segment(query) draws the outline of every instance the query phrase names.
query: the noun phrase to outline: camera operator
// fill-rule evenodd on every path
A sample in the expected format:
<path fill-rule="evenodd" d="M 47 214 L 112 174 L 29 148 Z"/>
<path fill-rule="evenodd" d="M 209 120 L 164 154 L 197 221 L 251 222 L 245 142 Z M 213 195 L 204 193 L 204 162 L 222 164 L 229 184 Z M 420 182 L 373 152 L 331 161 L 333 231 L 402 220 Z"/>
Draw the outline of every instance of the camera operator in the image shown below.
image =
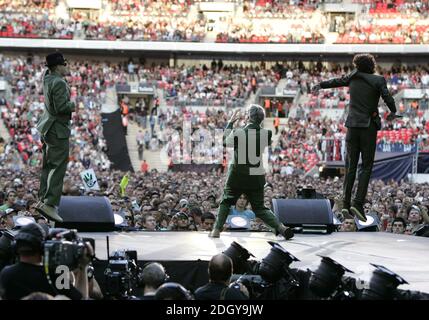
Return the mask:
<path fill-rule="evenodd" d="M 144 286 L 144 290 L 142 300 L 155 300 L 155 294 L 157 290 L 161 285 L 167 281 L 168 277 L 163 266 L 159 263 L 150 263 L 143 268 L 141 275 L 141 279 Z"/>
<path fill-rule="evenodd" d="M 16 210 L 9 208 L 4 211 L 0 211 L 0 272 L 8 265 L 13 264 L 15 257 L 14 253 L 11 248 L 11 244 L 13 239 L 16 228 L 13 217 L 16 215 Z"/>
<path fill-rule="evenodd" d="M 86 247 L 86 255 L 80 260 L 79 267 L 75 270 L 75 274 L 70 277 L 75 279 L 75 285 L 70 284 L 69 289 L 56 289 L 49 283 L 42 264 L 43 258 L 43 248 L 46 237 L 46 233 L 41 226 L 35 223 L 31 223 L 21 228 L 15 239 L 15 249 L 18 256 L 18 262 L 13 265 L 6 267 L 0 274 L 0 295 L 7 300 L 18 300 L 34 292 L 42 292 L 53 295 L 62 294 L 74 300 L 84 299 L 88 299 L 88 285 L 87 266 L 90 261 L 90 256 L 92 256 L 92 248 L 88 243 Z"/>
<path fill-rule="evenodd" d="M 233 265 L 231 258 L 224 254 L 220 254 L 213 256 L 209 263 L 208 269 L 209 277 L 209 283 L 199 288 L 195 292 L 195 300 L 249 300 L 249 294 L 247 289 L 243 284 L 239 284 L 240 289 L 232 288 L 229 287 L 231 275 L 232 275 Z"/>

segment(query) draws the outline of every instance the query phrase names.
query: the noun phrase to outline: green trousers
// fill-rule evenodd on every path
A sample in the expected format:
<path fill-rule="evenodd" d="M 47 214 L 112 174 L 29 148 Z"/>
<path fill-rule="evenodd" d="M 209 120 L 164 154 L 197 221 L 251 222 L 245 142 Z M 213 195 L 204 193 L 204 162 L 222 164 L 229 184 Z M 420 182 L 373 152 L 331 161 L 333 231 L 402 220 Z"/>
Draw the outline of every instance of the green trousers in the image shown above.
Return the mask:
<path fill-rule="evenodd" d="M 214 228 L 218 230 L 222 230 L 228 216 L 230 212 L 231 206 L 236 204 L 236 202 L 243 192 L 247 197 L 252 207 L 252 211 L 255 213 L 256 217 L 261 219 L 266 224 L 273 229 L 273 233 L 277 231 L 280 225 L 279 221 L 276 215 L 268 208 L 264 206 L 264 190 L 242 190 L 230 188 L 229 186 L 225 186 L 224 191 L 217 215 L 215 226 Z"/>
<path fill-rule="evenodd" d="M 53 125 L 46 135 L 42 136 L 42 140 L 43 146 L 42 145 L 43 160 L 41 176 L 40 180 L 39 199 L 45 203 L 52 206 L 59 206 L 63 187 L 63 182 L 67 167 L 69 156 L 69 139 L 58 139 L 55 130 L 54 125 Z"/>

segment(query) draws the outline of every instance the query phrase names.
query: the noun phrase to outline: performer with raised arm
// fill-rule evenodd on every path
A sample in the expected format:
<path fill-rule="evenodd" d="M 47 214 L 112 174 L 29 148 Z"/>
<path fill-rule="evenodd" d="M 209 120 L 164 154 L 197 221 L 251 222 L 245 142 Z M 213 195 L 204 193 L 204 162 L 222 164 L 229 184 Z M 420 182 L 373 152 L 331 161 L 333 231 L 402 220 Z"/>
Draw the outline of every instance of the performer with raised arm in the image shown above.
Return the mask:
<path fill-rule="evenodd" d="M 37 125 L 37 128 L 41 135 L 42 143 L 43 161 L 40 181 L 39 200 L 35 208 L 43 215 L 47 218 L 54 221 L 62 222 L 62 218 L 58 214 L 58 205 L 59 207 L 63 186 L 63 181 L 66 171 L 69 158 L 69 143 L 71 114 L 75 111 L 75 103 L 70 100 L 70 89 L 64 77 L 69 73 L 67 62 L 61 53 L 55 52 L 46 56 L 46 66 L 48 69 L 45 73 L 43 79 L 43 89 L 45 101 L 45 109 Z"/>
<path fill-rule="evenodd" d="M 346 157 L 345 162 L 346 170 L 343 191 L 343 216 L 352 215 L 356 215 L 360 221 L 367 221 L 363 206 L 367 193 L 368 186 L 373 166 L 376 147 L 377 131 L 381 129 L 381 121 L 378 110 L 378 103 L 381 96 L 391 112 L 386 119 L 390 121 L 397 117 L 395 114 L 397 110 L 393 99 L 387 87 L 386 81 L 384 77 L 379 75 L 375 75 L 376 62 L 373 56 L 369 54 L 359 54 L 354 56 L 353 61 L 355 68 L 351 73 L 340 78 L 336 78 L 321 82 L 313 87 L 312 91 L 317 92 L 321 89 L 341 87 L 348 86 L 350 90 L 350 103 L 348 115 L 345 125 L 348 128 L 346 138 Z M 359 174 L 358 185 L 353 201 L 351 203 L 352 191 L 355 180 L 357 168 L 360 155 L 362 158 L 362 169 Z"/>
<path fill-rule="evenodd" d="M 252 207 L 252 211 L 255 213 L 256 217 L 261 218 L 267 225 L 271 227 L 276 234 L 281 234 L 286 240 L 292 238 L 294 234 L 292 229 L 287 227 L 280 223 L 276 215 L 268 208 L 264 206 L 264 196 L 265 174 L 262 158 L 265 148 L 271 144 L 272 131 L 261 128 L 265 115 L 264 109 L 258 105 L 251 105 L 247 110 L 246 119 L 247 125 L 243 128 L 238 128 L 233 130 L 233 125 L 240 117 L 240 110 L 236 110 L 227 125 L 224 135 L 224 146 L 229 145 L 234 147 L 234 159 L 229 168 L 228 175 L 218 213 L 215 225 L 209 236 L 215 238 L 219 237 L 228 215 L 230 211 L 230 207 L 235 204 L 238 198 L 243 194 L 245 194 Z"/>

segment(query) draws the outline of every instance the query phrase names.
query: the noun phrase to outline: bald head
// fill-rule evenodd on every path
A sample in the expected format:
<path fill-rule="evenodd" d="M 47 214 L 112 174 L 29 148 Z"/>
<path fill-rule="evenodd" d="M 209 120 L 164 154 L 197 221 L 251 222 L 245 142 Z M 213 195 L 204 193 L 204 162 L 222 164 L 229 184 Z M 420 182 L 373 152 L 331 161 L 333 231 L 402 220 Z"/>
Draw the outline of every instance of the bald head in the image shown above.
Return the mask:
<path fill-rule="evenodd" d="M 146 286 L 156 289 L 164 283 L 166 276 L 166 274 L 163 266 L 159 263 L 150 263 L 143 269 L 142 274 L 142 280 Z"/>
<path fill-rule="evenodd" d="M 213 256 L 209 263 L 209 278 L 211 282 L 228 282 L 232 274 L 233 264 L 231 258 L 230 258 L 224 254 L 219 254 L 214 256 Z"/>

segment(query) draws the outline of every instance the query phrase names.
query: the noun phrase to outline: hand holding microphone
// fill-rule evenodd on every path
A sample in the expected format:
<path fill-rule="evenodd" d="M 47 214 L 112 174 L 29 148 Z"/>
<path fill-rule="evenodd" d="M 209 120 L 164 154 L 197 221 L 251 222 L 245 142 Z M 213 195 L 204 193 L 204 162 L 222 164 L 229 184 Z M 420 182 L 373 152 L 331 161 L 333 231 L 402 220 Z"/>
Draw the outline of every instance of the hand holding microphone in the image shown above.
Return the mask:
<path fill-rule="evenodd" d="M 403 118 L 403 116 L 402 115 L 398 115 L 395 113 L 389 113 L 389 114 L 386 119 L 388 121 L 393 121 L 395 119 Z"/>

